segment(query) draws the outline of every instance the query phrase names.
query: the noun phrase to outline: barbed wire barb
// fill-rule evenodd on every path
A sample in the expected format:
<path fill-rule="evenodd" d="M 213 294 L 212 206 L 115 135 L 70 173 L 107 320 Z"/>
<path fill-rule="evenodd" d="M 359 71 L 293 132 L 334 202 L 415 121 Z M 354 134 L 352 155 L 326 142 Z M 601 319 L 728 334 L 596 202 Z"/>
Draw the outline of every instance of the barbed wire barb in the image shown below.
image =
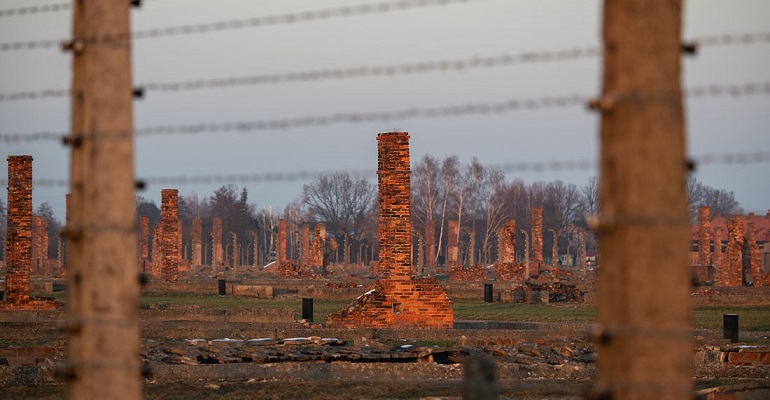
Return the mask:
<path fill-rule="evenodd" d="M 56 4 L 52 4 L 5 9 L 0 9 L 0 18 L 5 17 L 14 17 L 37 14 L 67 11 L 71 9 L 71 3 L 58 3 Z"/>
<path fill-rule="evenodd" d="M 299 71 L 192 79 L 176 81 L 163 81 L 140 83 L 137 87 L 150 92 L 174 92 L 262 85 L 272 85 L 302 82 L 354 79 L 372 77 L 387 77 L 453 71 L 495 68 L 529 63 L 550 62 L 560 62 L 601 57 L 602 51 L 599 46 L 555 50 L 529 51 L 491 56 L 471 56 L 460 58 L 435 60 L 387 65 L 367 65 Z M 727 34 L 693 38 L 691 42 L 704 46 L 744 45 L 762 42 L 770 43 L 770 32 L 753 32 L 755 33 Z M 70 89 L 52 88 L 41 90 L 32 90 L 4 93 L 0 93 L 0 102 L 34 100 L 69 97 L 71 93 Z"/>
<path fill-rule="evenodd" d="M 567 108 L 593 103 L 588 96 L 576 94 L 575 95 L 549 96 L 525 99 L 513 99 L 497 102 L 485 102 L 433 107 L 414 107 L 393 111 L 351 112 L 340 112 L 332 114 L 265 120 L 178 124 L 151 126 L 137 129 L 132 132 L 118 132 L 99 134 L 98 139 L 124 139 L 132 134 L 137 137 L 143 137 L 164 135 L 233 132 L 252 132 L 270 130 L 284 130 L 315 126 L 326 126 L 345 123 L 352 124 L 401 121 L 418 118 L 444 118 L 474 115 L 502 114 L 519 111 L 534 111 L 542 109 Z M 770 82 L 759 83 L 699 85 L 684 89 L 682 95 L 689 98 L 720 97 L 729 97 L 738 98 L 747 96 L 770 95 Z M 91 139 L 87 135 L 67 133 L 39 132 L 24 134 L 0 134 L 0 142 L 10 143 L 43 141 L 86 140 Z M 640 102 L 662 102 L 672 100 L 666 95 L 648 95 L 644 96 L 617 94 L 615 101 Z"/>

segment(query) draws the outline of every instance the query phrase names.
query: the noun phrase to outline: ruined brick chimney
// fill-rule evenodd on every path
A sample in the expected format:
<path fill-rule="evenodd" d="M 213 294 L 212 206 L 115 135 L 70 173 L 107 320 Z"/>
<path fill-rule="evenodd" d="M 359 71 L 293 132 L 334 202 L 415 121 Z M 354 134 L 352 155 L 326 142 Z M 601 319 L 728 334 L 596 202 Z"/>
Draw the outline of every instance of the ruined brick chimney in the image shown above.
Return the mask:
<path fill-rule="evenodd" d="M 422 329 L 435 328 L 451 328 L 453 324 L 453 311 L 446 291 L 432 278 L 411 278 L 411 271 L 410 168 L 409 147 L 409 135 L 405 132 L 389 132 L 378 134 L 379 239 L 379 261 L 381 277 L 377 282 L 374 290 L 362 295 L 338 313 L 329 315 L 326 322 L 330 327 L 349 328 L 374 328 L 397 327 Z"/>
<path fill-rule="evenodd" d="M 145 272 L 147 261 L 149 257 L 149 216 L 140 216 L 139 243 L 140 250 L 139 259 L 139 267 L 140 271 Z"/>
<path fill-rule="evenodd" d="M 507 219 L 504 223 L 498 230 L 498 250 L 499 252 L 498 263 L 511 263 L 515 262 L 516 252 L 516 219 Z"/>
<path fill-rule="evenodd" d="M 164 282 L 177 282 L 179 275 L 179 264 L 180 260 L 179 245 L 179 237 L 180 233 L 178 219 L 178 190 L 174 189 L 161 189 L 161 219 L 162 223 L 161 242 L 162 259 L 161 278 Z"/>
<path fill-rule="evenodd" d="M 543 227 L 543 219 L 542 215 L 543 211 L 543 207 L 532 207 L 532 231 L 531 235 L 532 263 L 536 265 L 539 269 L 543 261 L 543 235 L 542 231 Z"/>
<path fill-rule="evenodd" d="M 213 218 L 212 229 L 212 256 L 213 254 L 212 267 L 213 271 L 215 271 L 223 265 L 223 257 L 224 255 L 222 243 L 223 243 L 223 237 L 222 218 Z"/>
<path fill-rule="evenodd" d="M 717 284 L 721 286 L 742 286 L 743 279 L 742 274 L 742 251 L 744 240 L 745 222 L 743 216 L 738 215 L 734 215 L 729 218 L 727 229 L 728 229 L 728 241 L 725 255 L 725 259 L 719 273 L 719 278 Z"/>
<path fill-rule="evenodd" d="M 33 156 L 27 155 L 11 156 L 7 158 L 8 166 L 7 231 L 5 243 L 6 278 L 5 297 L 4 302 L 0 304 L 0 310 L 47 310 L 59 308 L 62 304 L 56 301 L 43 299 L 31 299 L 30 294 L 30 274 L 32 266 L 32 243 L 33 237 L 32 192 L 33 188 L 32 169 Z"/>
<path fill-rule="evenodd" d="M 6 279 L 6 301 L 17 305 L 29 301 L 29 288 L 32 248 L 32 155 L 7 157 L 8 167 L 8 179 L 6 257 L 7 274 Z"/>
<path fill-rule="evenodd" d="M 710 232 L 711 225 L 710 208 L 706 206 L 700 206 L 698 209 L 698 223 L 699 227 L 698 262 L 700 265 L 707 266 L 711 264 L 710 249 L 710 243 L 711 239 Z"/>
<path fill-rule="evenodd" d="M 449 220 L 448 223 L 447 250 L 446 266 L 450 271 L 453 269 L 458 267 L 459 263 L 459 253 L 458 240 L 459 232 L 458 221 L 454 220 Z"/>
<path fill-rule="evenodd" d="M 192 249 L 192 255 L 191 262 L 192 267 L 197 267 L 202 265 L 202 223 L 200 218 L 194 218 L 192 221 L 191 233 Z"/>
<path fill-rule="evenodd" d="M 280 266 L 282 264 L 287 261 L 287 249 L 286 245 L 287 233 L 287 223 L 286 219 L 278 219 L 278 231 L 276 239 L 276 265 Z"/>

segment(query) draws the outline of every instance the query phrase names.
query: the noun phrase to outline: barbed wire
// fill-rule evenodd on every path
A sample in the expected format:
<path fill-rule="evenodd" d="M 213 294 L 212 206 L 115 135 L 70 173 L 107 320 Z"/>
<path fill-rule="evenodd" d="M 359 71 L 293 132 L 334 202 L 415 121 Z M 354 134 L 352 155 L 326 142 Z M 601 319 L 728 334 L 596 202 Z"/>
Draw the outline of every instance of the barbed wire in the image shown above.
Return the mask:
<path fill-rule="evenodd" d="M 246 18 L 213 22 L 147 29 L 88 38 L 74 38 L 86 45 L 93 44 L 110 43 L 166 37 L 227 31 L 317 21 L 386 13 L 438 6 L 446 6 L 455 4 L 475 2 L 484 0 L 397 0 L 340 7 Z M 30 50 L 57 47 L 62 40 L 49 39 L 45 40 L 0 43 L 0 51 Z"/>
<path fill-rule="evenodd" d="M 58 12 L 65 11 L 71 9 L 71 3 L 59 3 L 57 4 L 50 4 L 46 5 L 32 6 L 9 9 L 0 9 L 0 17 L 20 16 L 44 13 Z"/>
<path fill-rule="evenodd" d="M 280 172 L 200 175 L 162 176 L 139 178 L 139 187 L 145 187 L 149 185 L 172 185 L 179 186 L 205 184 L 223 184 L 228 183 L 239 184 L 308 181 L 322 175 L 345 172 L 355 177 L 377 177 L 376 171 L 367 169 L 341 170 Z M 506 163 L 487 166 L 498 168 L 505 174 L 516 173 L 575 172 L 593 170 L 597 169 L 597 161 L 588 159 L 580 160 L 559 160 Z M 692 156 L 690 159 L 698 166 L 721 165 L 740 165 L 770 163 L 770 151 L 711 153 Z M 34 186 L 41 187 L 69 187 L 69 179 L 34 179 Z M 0 185 L 7 186 L 7 179 L 0 179 Z"/>
<path fill-rule="evenodd" d="M 131 136 L 142 137 L 181 134 L 185 135 L 207 133 L 236 132 L 253 132 L 269 130 L 284 130 L 315 126 L 326 126 L 345 123 L 352 124 L 401 121 L 418 118 L 437 118 L 460 117 L 475 115 L 502 114 L 518 111 L 534 111 L 542 109 L 564 108 L 593 103 L 587 95 L 568 95 L 566 96 L 548 96 L 525 99 L 514 99 L 498 102 L 489 102 L 433 107 L 413 107 L 395 111 L 355 112 L 347 112 L 316 116 L 311 116 L 266 120 L 181 124 L 152 126 L 136 129 L 132 132 L 120 132 L 90 136 L 67 132 L 41 132 L 21 134 L 0 134 L 0 142 L 8 143 L 50 141 L 80 141 L 92 138 L 105 139 L 124 139 Z M 770 95 L 770 81 L 760 83 L 728 84 L 717 84 L 694 86 L 683 90 L 682 95 L 690 98 L 719 97 L 727 96 L 737 98 L 745 96 Z M 666 100 L 663 96 L 649 96 L 617 95 L 613 98 L 617 101 L 639 102 L 650 101 L 660 102 Z"/>
<path fill-rule="evenodd" d="M 150 82 L 136 85 L 142 91 L 172 92 L 260 85 L 273 85 L 286 83 L 352 79 L 370 77 L 383 77 L 453 71 L 462 71 L 471 69 L 492 68 L 525 63 L 565 61 L 600 56 L 600 49 L 596 47 L 589 47 L 537 52 L 526 52 L 515 54 L 505 54 L 494 56 L 475 56 L 463 58 L 435 60 L 420 62 L 396 64 L 380 66 L 375 65 L 311 70 L 279 73 L 249 75 L 161 82 Z M 67 97 L 72 91 L 65 89 L 48 89 L 40 91 L 24 91 L 0 94 L 0 102 L 5 101 L 31 100 L 44 98 Z"/>
<path fill-rule="evenodd" d="M 549 62 L 559 62 L 598 57 L 602 55 L 601 47 L 583 47 L 557 50 L 510 53 L 494 56 L 472 56 L 468 57 L 386 65 L 380 66 L 376 65 L 320 69 L 290 72 L 245 75 L 172 81 L 149 82 L 137 85 L 142 91 L 173 92 L 261 85 L 271 85 L 302 82 L 351 79 L 371 77 L 384 77 L 464 70 L 494 68 L 528 63 Z M 717 46 L 747 44 L 762 42 L 770 43 L 770 32 L 756 32 L 752 33 L 717 35 L 692 39 L 692 43 L 708 46 Z M 35 91 L 23 91 L 7 93 L 0 93 L 0 102 L 68 97 L 72 92 L 68 89 L 46 89 Z"/>
<path fill-rule="evenodd" d="M 692 42 L 699 46 L 709 47 L 724 46 L 740 46 L 751 45 L 759 43 L 770 43 L 770 31 L 762 31 L 758 32 L 752 32 L 737 34 L 728 34 L 712 35 L 697 37 L 692 39 Z"/>

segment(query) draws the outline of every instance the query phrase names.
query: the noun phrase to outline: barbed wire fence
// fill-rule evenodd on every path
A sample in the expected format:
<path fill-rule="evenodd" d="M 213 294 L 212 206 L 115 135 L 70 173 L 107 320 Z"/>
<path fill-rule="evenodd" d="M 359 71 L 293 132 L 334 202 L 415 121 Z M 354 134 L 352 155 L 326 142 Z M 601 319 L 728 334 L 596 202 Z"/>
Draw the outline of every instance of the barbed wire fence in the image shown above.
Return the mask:
<path fill-rule="evenodd" d="M 183 135 L 208 133 L 273 131 L 348 123 L 386 122 L 419 118 L 446 118 L 572 107 L 590 104 L 594 108 L 603 108 L 602 101 L 667 101 L 677 99 L 664 94 L 653 98 L 642 98 L 632 95 L 592 101 L 595 96 L 577 95 L 553 96 L 434 107 L 413 107 L 395 111 L 345 112 L 327 115 L 265 120 L 189 124 L 185 123 L 145 127 L 129 132 L 102 132 L 97 136 L 76 132 L 39 132 L 16 134 L 0 134 L 0 141 L 7 144 L 54 141 L 77 147 L 84 141 L 103 137 L 124 139 L 166 135 Z M 500 67 L 525 63 L 569 61 L 603 56 L 600 47 L 586 48 L 440 60 L 379 66 L 366 66 L 242 76 L 219 77 L 170 82 L 147 82 L 134 88 L 136 96 L 149 92 L 174 92 L 221 89 L 241 86 L 272 85 L 284 83 L 381 77 Z M 476 0 L 402 0 L 259 17 L 150 29 L 109 35 L 79 38 L 66 42 L 63 47 L 74 49 L 79 45 L 102 44 L 176 36 L 198 34 L 316 21 L 480 1 Z M 273 182 L 307 180 L 324 173 L 336 171 L 309 171 L 289 172 L 282 171 L 273 173 L 163 176 L 139 178 L 136 186 L 140 189 L 149 185 L 179 186 L 191 184 Z M 743 84 L 715 84 L 696 86 L 684 90 L 683 94 L 690 98 L 764 96 L 770 93 L 770 82 L 752 82 Z M 552 160 L 501 164 L 497 166 L 504 172 L 586 171 L 597 168 L 594 160 Z M 721 46 L 743 46 L 770 42 L 770 32 L 716 35 L 699 38 L 682 45 L 684 52 L 692 52 L 698 47 Z M 770 162 L 770 152 L 757 151 L 697 155 L 692 157 L 690 166 L 727 165 L 744 165 Z M 0 102 L 22 101 L 70 97 L 70 89 L 43 89 L 0 94 Z M 63 3 L 1 10 L 0 17 L 13 17 L 70 10 L 70 3 Z M 58 48 L 63 44 L 59 39 L 0 43 L 1 52 Z M 68 187 L 71 182 L 67 179 L 34 179 L 35 186 Z M 645 335 L 681 339 L 686 339 L 687 334 L 638 330 Z M 352 175 L 373 177 L 377 172 L 370 170 L 349 170 Z M 135 365 L 115 364 L 109 368 L 124 369 Z M 109 226 L 95 229 L 116 230 L 128 227 Z M 6 185 L 8 180 L 0 180 L 0 184 Z"/>
<path fill-rule="evenodd" d="M 149 186 L 165 185 L 170 186 L 178 186 L 208 184 L 238 184 L 284 182 L 308 181 L 320 176 L 338 173 L 346 173 L 354 177 L 373 178 L 377 177 L 376 170 L 368 169 L 345 169 L 341 170 L 306 170 L 290 172 L 282 171 L 255 173 L 195 175 L 159 176 L 151 177 L 139 177 L 136 183 L 137 189 L 141 190 Z M 498 169 L 504 173 L 531 173 L 593 171 L 597 170 L 596 160 L 584 159 L 574 160 L 563 160 L 520 162 L 514 162 L 499 164 L 488 164 L 487 168 Z M 753 152 L 723 153 L 711 153 L 695 155 L 689 158 L 686 168 L 691 170 L 703 167 L 720 165 L 725 166 L 742 166 L 746 165 L 770 163 L 770 152 L 763 151 Z M 35 187 L 68 187 L 71 182 L 67 179 L 35 178 L 34 183 Z M 7 179 L 0 179 L 0 186 L 8 184 Z"/>
<path fill-rule="evenodd" d="M 586 47 L 534 52 L 510 53 L 492 56 L 472 56 L 464 58 L 433 60 L 420 62 L 385 65 L 370 65 L 266 74 L 221 77 L 174 81 L 147 82 L 136 85 L 135 93 L 144 95 L 148 92 L 175 92 L 263 85 L 273 85 L 289 83 L 334 80 L 343 80 L 373 77 L 388 77 L 464 70 L 497 68 L 532 63 L 559 62 L 595 58 L 603 55 L 600 47 Z M 727 34 L 694 38 L 682 44 L 685 51 L 696 52 L 699 47 L 722 46 L 744 46 L 759 43 L 770 43 L 770 32 L 756 32 L 741 34 Z M 71 95 L 70 89 L 51 88 L 47 89 L 0 93 L 0 102 L 32 100 L 47 98 L 63 98 Z"/>
<path fill-rule="evenodd" d="M 229 132 L 249 132 L 285 130 L 316 126 L 326 126 L 340 124 L 356 124 L 378 122 L 402 121 L 419 118 L 433 119 L 509 113 L 513 112 L 581 106 L 592 108 L 598 107 L 591 96 L 575 94 L 576 95 L 548 96 L 536 98 L 514 99 L 498 102 L 473 103 L 435 107 L 412 107 L 396 111 L 344 112 L 318 116 L 308 116 L 268 120 L 217 122 L 150 126 L 136 129 L 132 132 L 104 132 L 99 135 L 100 139 L 173 135 L 214 134 Z M 715 84 L 689 87 L 682 93 L 688 98 L 765 96 L 770 95 L 770 82 L 738 84 Z M 0 142 L 10 143 L 48 141 L 58 141 L 68 145 L 85 139 L 89 139 L 88 135 L 69 132 L 35 132 L 31 133 L 0 134 Z M 618 96 L 612 101 L 665 101 L 669 95 L 641 97 L 637 96 Z"/>

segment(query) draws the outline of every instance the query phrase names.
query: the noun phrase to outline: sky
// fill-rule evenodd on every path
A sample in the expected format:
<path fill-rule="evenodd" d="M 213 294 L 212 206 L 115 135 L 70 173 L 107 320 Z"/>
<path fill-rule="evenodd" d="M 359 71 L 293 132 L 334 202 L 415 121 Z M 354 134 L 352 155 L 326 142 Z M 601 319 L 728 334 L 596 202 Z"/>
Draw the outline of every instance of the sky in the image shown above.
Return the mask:
<path fill-rule="evenodd" d="M 602 4 L 599 0 L 480 0 L 465 3 L 335 19 L 134 41 L 132 53 L 134 84 L 292 72 L 330 68 L 386 65 L 593 47 L 600 45 Z M 413 161 L 426 153 L 441 157 L 456 153 L 465 164 L 475 156 L 485 165 L 560 160 L 596 160 L 598 152 L 598 116 L 580 106 L 458 117 L 422 118 L 232 133 L 225 132 L 135 138 L 135 171 L 137 178 L 199 175 L 376 169 L 376 133 L 384 131 L 409 131 Z M 420 74 L 277 84 L 178 92 L 147 91 L 144 99 L 134 102 L 134 125 L 139 129 L 146 126 L 262 120 L 334 114 L 340 112 L 395 111 L 411 107 L 434 107 L 569 95 L 594 96 L 600 92 L 601 60 L 596 57 L 554 62 L 521 63 L 493 68 L 476 68 Z M 686 99 L 688 155 L 770 151 L 770 95 Z M 133 30 L 255 17 L 378 2 L 369 0 L 148 0 L 131 14 Z M 770 42 L 747 45 L 702 47 L 697 56 L 683 59 L 683 86 L 770 82 Z M 684 3 L 683 38 L 770 31 L 770 0 L 691 0 Z M 69 87 L 72 57 L 56 49 L 0 52 L 0 93 Z M 764 214 L 770 207 L 770 163 L 743 165 L 705 165 L 697 168 L 696 179 L 708 185 L 733 192 L 744 209 Z M 69 99 L 54 98 L 0 103 L 0 134 L 69 130 Z M 0 42 L 69 38 L 71 27 L 70 11 L 0 18 Z M 68 149 L 57 142 L 0 143 L 0 156 L 33 154 L 35 179 L 67 179 L 69 164 Z M 251 201 L 262 207 L 282 208 L 300 195 L 304 181 L 246 183 Z M 557 180 L 582 186 L 597 170 L 507 173 L 507 178 L 530 182 Z M 32 197 L 35 208 L 47 200 L 63 221 L 65 187 L 36 186 Z M 177 186 L 181 195 L 209 195 L 226 181 L 209 184 Z M 56 0 L 0 0 L 0 9 L 56 3 Z M 159 202 L 161 186 L 152 185 L 137 194 Z M 0 176 L 7 177 L 7 164 L 2 162 Z M 4 186 L 0 192 L 5 203 L 7 194 Z"/>

